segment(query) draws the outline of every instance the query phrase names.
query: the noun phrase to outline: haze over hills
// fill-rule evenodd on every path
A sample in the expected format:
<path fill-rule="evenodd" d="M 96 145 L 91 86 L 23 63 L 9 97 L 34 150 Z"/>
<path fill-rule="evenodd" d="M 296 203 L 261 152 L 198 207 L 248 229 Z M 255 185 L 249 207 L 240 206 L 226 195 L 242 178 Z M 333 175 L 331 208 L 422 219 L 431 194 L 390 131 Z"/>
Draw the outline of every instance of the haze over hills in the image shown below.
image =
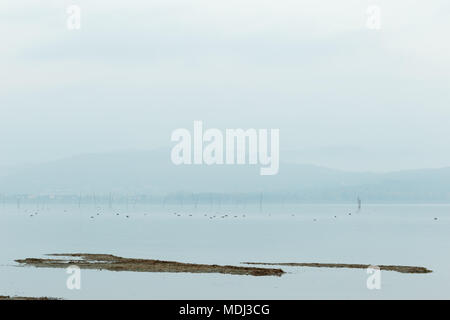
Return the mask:
<path fill-rule="evenodd" d="M 349 172 L 310 165 L 281 163 L 279 174 L 274 176 L 259 176 L 259 165 L 212 165 L 184 165 L 176 166 L 171 163 L 169 149 L 155 151 L 132 151 L 101 154 L 87 154 L 36 165 L 8 172 L 0 178 L 0 193 L 5 194 L 73 194 L 86 193 L 146 194 L 158 196 L 177 193 L 223 193 L 264 194 L 273 200 L 284 198 L 298 201 L 327 202 L 354 201 L 358 195 L 367 201 L 408 202 L 450 202 L 450 168 L 413 170 L 382 173 Z"/>

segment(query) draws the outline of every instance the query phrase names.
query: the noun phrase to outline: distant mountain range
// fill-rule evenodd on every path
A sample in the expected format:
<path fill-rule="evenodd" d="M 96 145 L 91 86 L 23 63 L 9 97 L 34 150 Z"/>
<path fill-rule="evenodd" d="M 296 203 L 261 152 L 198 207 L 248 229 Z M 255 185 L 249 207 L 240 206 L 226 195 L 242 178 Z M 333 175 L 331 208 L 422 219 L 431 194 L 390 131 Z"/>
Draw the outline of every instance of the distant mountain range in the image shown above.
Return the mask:
<path fill-rule="evenodd" d="M 105 194 L 111 192 L 121 194 L 149 194 L 159 196 L 176 193 L 240 193 L 272 195 L 272 198 L 285 197 L 300 201 L 324 202 L 355 201 L 358 195 L 366 201 L 407 202 L 450 202 L 450 168 L 413 170 L 383 173 L 348 172 L 310 165 L 281 163 L 279 174 L 274 176 L 259 176 L 259 166 L 240 165 L 240 166 L 221 165 L 205 166 L 187 165 L 176 166 L 171 163 L 169 150 L 139 151 L 100 154 L 87 154 L 19 169 L 5 173 L 0 178 L 0 194 L 70 194 L 89 193 Z"/>

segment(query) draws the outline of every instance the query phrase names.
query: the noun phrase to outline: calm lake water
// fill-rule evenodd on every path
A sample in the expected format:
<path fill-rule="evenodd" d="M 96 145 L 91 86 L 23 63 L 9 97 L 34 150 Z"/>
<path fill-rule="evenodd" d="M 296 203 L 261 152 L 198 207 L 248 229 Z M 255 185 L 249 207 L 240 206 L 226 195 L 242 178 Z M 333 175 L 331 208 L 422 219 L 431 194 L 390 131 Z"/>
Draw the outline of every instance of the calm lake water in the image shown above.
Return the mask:
<path fill-rule="evenodd" d="M 47 296 L 71 299 L 336 299 L 354 298 L 359 299 L 435 299 L 450 299 L 450 205 L 365 205 L 359 213 L 353 205 L 287 205 L 281 206 L 265 206 L 262 211 L 257 207 L 232 207 L 228 208 L 192 207 L 131 206 L 103 207 L 68 205 L 32 206 L 0 206 L 0 295 Z M 82 270 L 82 290 L 70 290 L 66 288 L 67 270 L 21 267 L 13 260 L 31 257 L 41 257 L 49 253 L 72 253 L 76 252 L 113 254 L 125 257 L 145 258 L 199 263 L 237 265 L 244 261 L 273 262 L 304 262 L 386 264 L 423 266 L 433 270 L 432 274 L 405 274 L 381 271 L 381 290 L 370 290 L 366 288 L 367 272 L 362 269 L 341 269 L 282 267 L 287 273 L 281 277 L 259 277 L 213 274 L 165 273 L 143 273 Z"/>

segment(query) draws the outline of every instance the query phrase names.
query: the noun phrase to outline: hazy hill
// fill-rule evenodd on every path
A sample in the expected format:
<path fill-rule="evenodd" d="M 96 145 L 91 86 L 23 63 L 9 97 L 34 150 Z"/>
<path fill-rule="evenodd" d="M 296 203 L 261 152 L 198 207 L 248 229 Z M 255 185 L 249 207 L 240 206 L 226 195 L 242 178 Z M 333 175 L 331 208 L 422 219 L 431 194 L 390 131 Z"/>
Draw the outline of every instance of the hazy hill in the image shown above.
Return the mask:
<path fill-rule="evenodd" d="M 450 201 L 450 168 L 401 171 L 382 174 L 348 172 L 309 165 L 281 163 L 279 175 L 273 176 L 259 176 L 259 166 L 219 166 L 173 165 L 170 160 L 170 154 L 168 150 L 140 151 L 101 154 L 88 154 L 37 165 L 14 171 L 0 178 L 0 192 L 9 194 L 24 193 L 86 193 L 90 192 L 143 193 L 159 195 L 178 192 L 256 193 L 263 192 L 269 194 L 296 194 L 299 200 L 329 201 L 354 200 L 358 194 L 368 200 L 377 201 Z"/>

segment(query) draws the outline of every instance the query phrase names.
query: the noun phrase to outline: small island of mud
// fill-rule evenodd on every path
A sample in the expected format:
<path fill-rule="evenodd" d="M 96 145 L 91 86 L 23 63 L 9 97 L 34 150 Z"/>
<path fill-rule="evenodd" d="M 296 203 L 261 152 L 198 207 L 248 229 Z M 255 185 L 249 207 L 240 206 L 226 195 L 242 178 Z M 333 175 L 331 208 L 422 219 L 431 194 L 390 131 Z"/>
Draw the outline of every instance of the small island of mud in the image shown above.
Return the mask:
<path fill-rule="evenodd" d="M 375 265 L 363 264 L 351 264 L 329 263 L 272 263 L 250 262 L 242 262 L 242 264 L 253 265 L 281 266 L 298 267 L 328 268 L 345 268 L 362 269 L 366 269 Z M 389 271 L 393 271 L 401 273 L 412 273 L 421 274 L 430 273 L 433 271 L 424 267 L 412 266 L 382 265 L 376 265 L 380 270 Z"/>
<path fill-rule="evenodd" d="M 146 259 L 141 259 L 125 258 L 107 254 L 92 254 L 76 253 L 74 254 L 52 254 L 48 255 L 56 258 L 43 259 L 31 258 L 16 260 L 15 261 L 23 265 L 47 268 L 66 268 L 71 265 L 75 265 L 82 269 L 90 269 L 116 271 L 149 272 L 192 273 L 217 273 L 235 275 L 266 276 L 280 276 L 285 272 L 281 269 L 253 267 L 227 266 L 199 264 L 177 262 Z"/>

